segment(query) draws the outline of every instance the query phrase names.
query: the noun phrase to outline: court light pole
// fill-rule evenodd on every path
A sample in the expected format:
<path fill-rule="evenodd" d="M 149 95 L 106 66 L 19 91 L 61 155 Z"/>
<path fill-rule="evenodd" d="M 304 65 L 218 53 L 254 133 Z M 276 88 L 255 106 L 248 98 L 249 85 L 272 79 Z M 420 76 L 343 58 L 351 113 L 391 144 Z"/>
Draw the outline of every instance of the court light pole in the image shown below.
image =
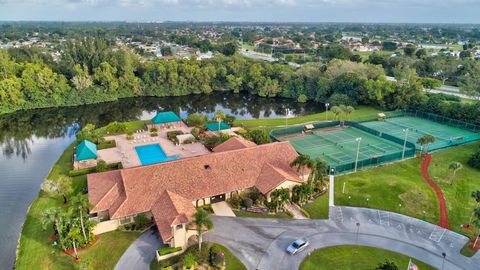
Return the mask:
<path fill-rule="evenodd" d="M 286 121 L 288 121 L 288 117 L 289 113 L 290 112 L 288 108 L 286 109 L 285 124 L 285 128 L 289 127 L 288 126 L 288 122 Z"/>
<path fill-rule="evenodd" d="M 409 128 L 405 128 L 404 130 L 403 128 L 403 131 L 405 134 L 403 147 L 402 156 L 402 160 L 404 160 L 404 156 L 406 148 L 406 143 L 407 141 Z"/>
<path fill-rule="evenodd" d="M 357 168 L 359 155 L 360 145 L 362 139 L 363 138 L 359 137 L 357 139 L 356 137 L 357 145 L 357 149 L 355 163 L 355 170 L 353 171 L 357 172 Z"/>
<path fill-rule="evenodd" d="M 325 120 L 328 121 L 328 108 L 330 104 L 329 103 L 325 103 L 326 113 Z"/>

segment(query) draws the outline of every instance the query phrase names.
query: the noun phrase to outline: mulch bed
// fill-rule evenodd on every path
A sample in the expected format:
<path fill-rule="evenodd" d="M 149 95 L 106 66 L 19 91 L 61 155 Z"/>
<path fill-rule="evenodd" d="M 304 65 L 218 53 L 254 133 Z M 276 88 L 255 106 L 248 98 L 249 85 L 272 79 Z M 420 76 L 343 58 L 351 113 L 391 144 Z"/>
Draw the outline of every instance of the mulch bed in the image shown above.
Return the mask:
<path fill-rule="evenodd" d="M 95 236 L 95 238 L 93 242 L 83 247 L 75 249 L 78 251 L 76 252 L 79 252 L 86 249 L 91 247 L 97 243 L 98 237 L 99 236 Z M 76 253 L 75 252 L 73 248 L 71 249 L 65 250 L 64 253 L 68 255 L 72 255 Z"/>

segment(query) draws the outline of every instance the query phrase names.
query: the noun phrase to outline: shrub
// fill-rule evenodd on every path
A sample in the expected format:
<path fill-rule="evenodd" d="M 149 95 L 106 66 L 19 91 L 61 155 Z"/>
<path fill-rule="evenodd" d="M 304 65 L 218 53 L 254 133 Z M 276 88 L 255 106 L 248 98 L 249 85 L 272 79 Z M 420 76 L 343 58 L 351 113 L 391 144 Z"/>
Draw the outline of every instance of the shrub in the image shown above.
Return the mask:
<path fill-rule="evenodd" d="M 116 143 L 115 140 L 105 140 L 103 141 L 97 145 L 97 150 L 107 149 L 108 148 L 112 148 L 116 147 Z"/>
<path fill-rule="evenodd" d="M 98 160 L 96 167 L 96 172 L 102 172 L 106 171 L 108 167 L 107 168 L 107 163 L 103 160 Z"/>
<path fill-rule="evenodd" d="M 186 144 L 191 144 L 196 142 L 196 139 L 194 138 L 188 138 L 190 139 L 186 139 L 181 143 Z"/>
<path fill-rule="evenodd" d="M 156 127 L 152 127 L 150 130 L 150 132 L 158 132 L 158 129 Z"/>
<path fill-rule="evenodd" d="M 153 137 L 157 137 L 158 135 L 158 133 L 157 132 L 154 132 L 150 133 L 150 136 Z"/>
<path fill-rule="evenodd" d="M 247 209 L 253 206 L 253 202 L 251 198 L 246 197 L 241 199 L 240 204 L 243 208 Z"/>
<path fill-rule="evenodd" d="M 479 149 L 469 158 L 468 163 L 471 166 L 475 168 L 480 169 L 480 149 Z"/>
<path fill-rule="evenodd" d="M 307 101 L 308 99 L 306 95 L 302 94 L 297 98 L 297 102 L 302 103 L 308 102 Z"/>
<path fill-rule="evenodd" d="M 150 219 L 144 214 L 137 214 L 139 215 L 135 216 L 134 221 L 135 229 L 138 230 L 142 230 L 150 226 L 152 223 L 151 219 Z"/>
<path fill-rule="evenodd" d="M 239 130 L 235 131 L 235 133 L 243 137 L 246 137 L 248 135 L 248 131 L 242 128 L 243 129 L 237 129 Z"/>
<path fill-rule="evenodd" d="M 185 134 L 181 131 L 177 130 L 173 131 L 171 131 L 167 132 L 167 138 L 175 144 L 178 144 L 179 142 L 176 136 L 178 135 Z"/>
<path fill-rule="evenodd" d="M 210 264 L 213 266 L 218 266 L 223 265 L 225 257 L 223 252 L 216 246 L 212 246 L 210 250 Z"/>
<path fill-rule="evenodd" d="M 189 126 L 201 126 L 205 124 L 208 120 L 208 116 L 197 113 L 192 113 L 194 114 L 189 114 L 186 119 L 186 124 Z"/>
<path fill-rule="evenodd" d="M 113 123 L 108 124 L 105 129 L 107 133 L 112 134 L 125 133 L 126 131 L 126 125 L 123 123 L 115 122 L 111 122 Z"/>
<path fill-rule="evenodd" d="M 206 146 L 211 149 L 224 142 L 232 137 L 232 136 L 226 134 L 220 133 L 220 136 L 216 136 L 216 135 L 206 137 L 204 142 L 205 146 Z"/>
<path fill-rule="evenodd" d="M 160 256 L 166 255 L 169 254 L 180 251 L 181 250 L 183 249 L 180 247 L 163 247 L 158 250 Z"/>
<path fill-rule="evenodd" d="M 69 171 L 68 175 L 71 177 L 74 177 L 83 175 L 96 172 L 96 167 L 92 167 L 90 168 L 86 168 L 82 169 L 74 170 Z M 119 161 L 119 163 L 108 164 L 107 167 L 107 169 L 122 169 L 122 165 Z"/>
<path fill-rule="evenodd" d="M 247 197 L 251 199 L 254 204 L 256 204 L 259 199 L 261 198 L 262 194 L 255 188 L 251 190 L 247 193 Z"/>
<path fill-rule="evenodd" d="M 200 133 L 200 129 L 197 127 L 196 127 L 192 129 L 191 134 L 197 139 L 199 139 Z"/>
<path fill-rule="evenodd" d="M 229 125 L 232 125 L 233 123 L 236 119 L 236 117 L 232 115 L 226 115 L 223 121 Z"/>
<path fill-rule="evenodd" d="M 246 138 L 254 142 L 258 145 L 269 143 L 271 142 L 270 136 L 269 135 L 267 131 L 263 129 L 252 129 L 251 131 L 250 129 Z"/>
<path fill-rule="evenodd" d="M 184 258 L 183 261 L 183 265 L 185 268 L 190 269 L 195 265 L 195 261 L 194 257 L 192 253 L 187 253 Z"/>
<path fill-rule="evenodd" d="M 238 209 L 240 206 L 240 197 L 236 194 L 234 194 L 234 195 L 230 197 L 227 201 L 230 205 L 233 208 Z"/>

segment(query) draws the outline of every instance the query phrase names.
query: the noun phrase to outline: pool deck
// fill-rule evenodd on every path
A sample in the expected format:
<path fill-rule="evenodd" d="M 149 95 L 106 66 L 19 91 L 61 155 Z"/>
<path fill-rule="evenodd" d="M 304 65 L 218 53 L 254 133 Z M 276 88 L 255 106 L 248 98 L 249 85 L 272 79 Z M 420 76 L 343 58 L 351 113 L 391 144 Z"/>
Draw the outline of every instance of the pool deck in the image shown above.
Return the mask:
<path fill-rule="evenodd" d="M 124 168 L 134 167 L 142 165 L 135 150 L 135 146 L 140 146 L 152 144 L 159 144 L 167 156 L 172 156 L 177 155 L 181 158 L 184 158 L 209 154 L 210 152 L 203 144 L 199 143 L 174 145 L 167 137 L 167 131 L 180 130 L 187 134 L 192 129 L 183 124 L 176 127 L 177 128 L 163 129 L 158 129 L 158 137 L 150 137 L 150 132 L 134 133 L 134 140 L 127 140 L 125 134 L 104 137 L 107 140 L 115 140 L 117 145 L 115 148 L 111 148 L 98 151 L 99 158 L 106 161 L 108 163 L 114 163 L 121 162 Z"/>

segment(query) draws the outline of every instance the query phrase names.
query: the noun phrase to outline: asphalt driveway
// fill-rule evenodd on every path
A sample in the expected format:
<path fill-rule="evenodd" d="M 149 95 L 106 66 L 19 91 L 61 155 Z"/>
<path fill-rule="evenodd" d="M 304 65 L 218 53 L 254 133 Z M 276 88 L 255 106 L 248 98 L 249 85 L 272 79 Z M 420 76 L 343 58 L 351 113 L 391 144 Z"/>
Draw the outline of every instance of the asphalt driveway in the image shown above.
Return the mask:
<path fill-rule="evenodd" d="M 155 252 L 159 247 L 165 246 L 161 241 L 159 233 L 156 229 L 150 229 L 145 232 L 137 239 L 132 243 L 122 256 L 116 265 L 114 269 L 117 270 L 149 270 L 151 261 L 155 258 Z"/>
<path fill-rule="evenodd" d="M 480 253 L 471 259 L 463 256 L 458 252 L 467 241 L 466 237 L 420 220 L 393 213 L 369 209 L 345 207 L 334 207 L 330 210 L 331 215 L 330 220 L 296 220 L 245 218 L 213 217 L 214 225 L 214 230 L 205 234 L 205 240 L 219 243 L 231 249 L 249 269 L 286 269 L 298 269 L 301 262 L 308 253 L 319 248 L 338 245 L 363 245 L 392 250 L 423 261 L 437 268 L 441 268 L 442 262 L 442 252 L 446 253 L 445 269 L 453 270 L 468 269 L 477 269 L 480 264 Z M 308 238 L 311 243 L 310 247 L 301 253 L 291 256 L 286 254 L 285 249 L 292 241 L 302 237 Z"/>

